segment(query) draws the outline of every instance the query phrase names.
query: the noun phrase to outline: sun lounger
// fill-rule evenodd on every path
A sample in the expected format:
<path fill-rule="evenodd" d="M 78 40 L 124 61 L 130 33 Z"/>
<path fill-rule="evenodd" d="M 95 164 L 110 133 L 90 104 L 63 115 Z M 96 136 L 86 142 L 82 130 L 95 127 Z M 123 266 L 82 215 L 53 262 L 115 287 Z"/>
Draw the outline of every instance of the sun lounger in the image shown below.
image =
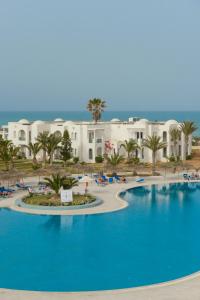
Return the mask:
<path fill-rule="evenodd" d="M 18 183 L 17 182 L 16 186 L 18 189 L 27 190 L 32 186 L 30 186 L 26 185 Z"/>
<path fill-rule="evenodd" d="M 135 181 L 139 183 L 144 182 L 144 178 L 137 178 Z"/>
<path fill-rule="evenodd" d="M 104 182 L 108 182 L 108 180 L 106 176 L 104 175 L 101 176 L 101 177 Z"/>
<path fill-rule="evenodd" d="M 120 182 L 120 177 L 117 175 L 115 175 L 114 178 L 116 182 Z"/>

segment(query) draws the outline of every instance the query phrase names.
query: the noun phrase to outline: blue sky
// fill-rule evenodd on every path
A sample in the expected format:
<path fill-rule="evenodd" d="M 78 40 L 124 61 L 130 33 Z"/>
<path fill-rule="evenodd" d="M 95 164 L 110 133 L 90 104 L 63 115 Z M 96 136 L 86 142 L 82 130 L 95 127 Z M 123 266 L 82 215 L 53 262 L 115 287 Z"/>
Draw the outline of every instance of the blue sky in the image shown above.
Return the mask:
<path fill-rule="evenodd" d="M 108 101 L 108 110 L 200 110 L 200 16 L 200 2 L 196 0 L 107 0 L 98 1 L 94 0 L 8 0 L 0 2 L 0 96 L 1 110 L 83 110 L 89 97 L 101 97 Z"/>

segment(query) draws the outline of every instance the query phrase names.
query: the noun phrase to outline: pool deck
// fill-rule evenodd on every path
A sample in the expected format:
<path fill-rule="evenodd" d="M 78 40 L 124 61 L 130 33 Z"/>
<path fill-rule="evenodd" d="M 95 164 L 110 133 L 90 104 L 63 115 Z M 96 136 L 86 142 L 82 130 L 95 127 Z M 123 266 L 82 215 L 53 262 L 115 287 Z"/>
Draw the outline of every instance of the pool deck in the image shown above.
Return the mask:
<path fill-rule="evenodd" d="M 20 291 L 4 289 L 0 289 L 0 300 L 78 300 L 133 300 L 200 300 L 200 272 L 183 278 L 160 284 L 142 287 L 108 291 L 86 292 L 77 292 L 73 293 L 63 292 L 64 293 L 56 292 L 50 292 Z M 150 177 L 146 179 L 144 183 L 137 184 L 132 177 L 127 184 L 117 184 L 117 183 L 103 187 L 96 186 L 93 182 L 89 187 L 89 192 L 95 195 L 99 198 L 103 200 L 103 203 L 98 206 L 89 208 L 65 211 L 55 211 L 30 209 L 18 207 L 15 204 L 16 199 L 22 198 L 28 192 L 18 192 L 13 198 L 1 200 L 0 203 L 0 207 L 7 207 L 22 212 L 38 214 L 56 214 L 71 215 L 105 213 L 118 210 L 123 209 L 127 206 L 126 202 L 118 197 L 119 192 L 128 188 L 156 183 L 165 183 L 183 181 L 179 178 L 172 176 L 167 178 L 159 177 Z M 84 188 L 80 185 L 79 190 Z"/>

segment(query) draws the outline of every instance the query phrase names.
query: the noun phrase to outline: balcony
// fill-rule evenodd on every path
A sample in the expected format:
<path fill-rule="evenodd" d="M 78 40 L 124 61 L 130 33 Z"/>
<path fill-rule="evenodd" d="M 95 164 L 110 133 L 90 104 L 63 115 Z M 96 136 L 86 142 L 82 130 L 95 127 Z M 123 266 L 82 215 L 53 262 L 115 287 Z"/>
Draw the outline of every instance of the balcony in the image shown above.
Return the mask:
<path fill-rule="evenodd" d="M 95 140 L 97 141 L 95 142 L 99 144 L 102 143 L 102 138 L 98 138 Z"/>

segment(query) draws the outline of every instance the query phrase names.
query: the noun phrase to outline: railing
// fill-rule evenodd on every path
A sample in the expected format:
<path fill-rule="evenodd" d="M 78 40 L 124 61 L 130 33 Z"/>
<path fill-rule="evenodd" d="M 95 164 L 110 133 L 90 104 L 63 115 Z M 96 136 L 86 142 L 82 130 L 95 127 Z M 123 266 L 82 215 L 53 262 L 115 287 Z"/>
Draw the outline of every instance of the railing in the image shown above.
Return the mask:
<path fill-rule="evenodd" d="M 102 143 L 102 138 L 97 138 L 96 141 L 96 143 Z"/>

